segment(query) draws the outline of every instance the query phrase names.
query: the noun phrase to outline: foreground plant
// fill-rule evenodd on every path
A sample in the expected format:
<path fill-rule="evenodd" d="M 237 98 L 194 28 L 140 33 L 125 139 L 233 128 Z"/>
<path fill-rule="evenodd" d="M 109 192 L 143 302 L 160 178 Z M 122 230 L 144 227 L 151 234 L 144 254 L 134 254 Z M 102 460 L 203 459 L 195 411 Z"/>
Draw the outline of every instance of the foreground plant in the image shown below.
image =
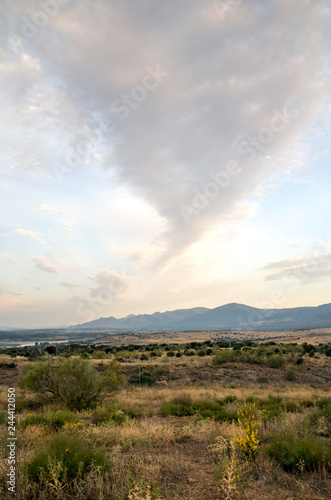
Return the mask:
<path fill-rule="evenodd" d="M 250 458 L 254 456 L 257 450 L 260 441 L 257 437 L 259 430 L 260 426 L 260 422 L 258 412 L 255 403 L 243 403 L 241 410 L 238 411 L 238 421 L 241 428 L 243 432 L 243 437 L 239 437 L 235 438 L 234 442 L 245 455 L 250 457 Z"/>
<path fill-rule="evenodd" d="M 249 472 L 250 468 L 248 462 L 239 455 L 238 450 L 233 439 L 227 439 L 222 436 L 217 436 L 215 444 L 211 445 L 208 447 L 212 453 L 216 453 L 218 459 L 217 464 L 214 464 L 215 477 L 220 489 L 226 500 L 234 499 L 243 485 L 243 479 Z"/>
<path fill-rule="evenodd" d="M 105 395 L 114 392 L 125 381 L 121 374 L 119 365 L 114 361 L 111 362 L 106 370 L 101 374 L 93 367 L 89 361 L 81 358 L 71 358 L 66 360 L 57 362 L 43 362 L 35 363 L 21 378 L 20 383 L 20 387 L 31 391 L 37 394 L 44 402 L 55 401 L 59 401 L 71 410 L 75 410 L 79 411 L 89 408 L 95 408 Z"/>
<path fill-rule="evenodd" d="M 44 484 L 51 484 L 57 488 L 65 488 L 74 481 L 80 481 L 92 471 L 98 470 L 100 472 L 109 469 L 111 464 L 102 451 L 94 449 L 93 445 L 74 436 L 66 435 L 61 435 L 53 438 L 43 450 L 37 451 L 31 459 L 29 459 L 25 465 L 26 474 L 30 480 Z"/>

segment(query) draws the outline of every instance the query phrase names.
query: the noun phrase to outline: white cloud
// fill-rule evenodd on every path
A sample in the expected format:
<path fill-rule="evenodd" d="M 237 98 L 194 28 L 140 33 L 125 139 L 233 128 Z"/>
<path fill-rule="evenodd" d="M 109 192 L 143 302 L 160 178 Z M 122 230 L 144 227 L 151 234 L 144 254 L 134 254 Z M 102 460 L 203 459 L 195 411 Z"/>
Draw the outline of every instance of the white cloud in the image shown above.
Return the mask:
<path fill-rule="evenodd" d="M 27 237 L 34 240 L 39 242 L 45 244 L 46 242 L 40 238 L 40 233 L 38 233 L 34 231 L 30 230 L 18 229 L 15 231 L 22 236 Z"/>
<path fill-rule="evenodd" d="M 103 165 L 114 172 L 113 183 L 127 186 L 150 203 L 168 223 L 163 235 L 164 261 L 181 253 L 227 217 L 275 175 L 273 158 L 280 155 L 295 139 L 300 143 L 303 124 L 311 124 L 320 112 L 328 92 L 328 75 L 330 36 L 324 20 L 331 10 L 324 4 L 305 5 L 301 0 L 275 0 L 268 3 L 268 8 L 262 10 L 260 1 L 244 2 L 220 16 L 213 3 L 182 1 L 179 9 L 176 1 L 135 3 L 124 1 L 119 4 L 102 0 L 91 9 L 88 1 L 61 6 L 61 14 L 49 20 L 47 27 L 39 29 L 33 40 L 31 53 L 15 62 L 26 73 L 24 99 L 25 126 L 33 129 L 34 137 L 40 137 L 38 145 L 27 142 L 29 165 L 50 164 L 45 160 L 46 150 L 73 174 L 83 166 Z M 241 166 L 240 174 L 232 177 L 228 186 L 212 198 L 211 176 L 225 170 L 229 160 L 236 160 Z M 148 92 L 141 87 L 148 67 L 167 75 L 153 78 L 159 85 Z M 192 205 L 195 197 L 201 207 L 186 222 L 179 207 Z M 296 167 L 295 162 L 288 166 L 286 159 L 275 166 L 277 175 Z M 289 120 L 283 113 L 286 106 L 297 109 L 297 117 Z M 31 8 L 23 2 L 16 2 L 17 14 Z M 70 223 L 62 221 L 68 238 L 73 238 Z M 102 123 L 113 121 L 113 129 L 105 134 Z M 49 68 L 57 68 L 56 76 L 49 72 Z M 13 75 L 8 61 L 8 79 Z M 18 86 L 9 95 L 17 96 Z M 239 220 L 244 214 L 237 212 L 236 216 Z M 83 25 L 85 36 L 80 36 Z M 140 51 L 131 51 L 139 45 Z M 237 148 L 231 146 L 237 139 Z"/>
<path fill-rule="evenodd" d="M 35 263 L 36 268 L 37 268 L 42 271 L 50 273 L 59 274 L 59 271 L 57 267 L 52 265 L 48 263 L 47 262 L 45 258 L 41 256 L 31 256 L 31 261 L 32 259 Z"/>
<path fill-rule="evenodd" d="M 76 271 L 77 268 L 76 267 L 69 264 L 62 260 L 61 260 L 54 255 L 52 254 L 50 254 L 50 256 L 54 262 L 62 267 L 63 267 L 69 270 Z"/>
<path fill-rule="evenodd" d="M 46 212 L 52 215 L 53 215 L 60 212 L 60 210 L 55 207 L 46 204 L 42 204 L 40 207 L 42 211 Z"/>

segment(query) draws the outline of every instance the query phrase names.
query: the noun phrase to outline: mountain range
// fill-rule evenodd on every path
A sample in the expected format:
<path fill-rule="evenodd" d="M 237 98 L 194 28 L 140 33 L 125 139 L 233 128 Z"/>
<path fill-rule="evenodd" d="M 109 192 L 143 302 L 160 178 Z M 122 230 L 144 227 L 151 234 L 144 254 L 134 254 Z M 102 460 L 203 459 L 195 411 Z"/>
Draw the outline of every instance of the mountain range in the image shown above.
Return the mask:
<path fill-rule="evenodd" d="M 315 307 L 301 307 L 281 309 L 264 309 L 251 307 L 243 304 L 232 303 L 211 309 L 203 307 L 197 307 L 189 309 L 181 309 L 160 313 L 132 315 L 117 319 L 113 317 L 101 318 L 72 327 L 78 329 L 112 329 L 147 331 L 170 331 L 231 329 L 236 330 L 272 331 L 279 330 L 290 330 L 331 327 L 331 304 L 326 304 Z"/>

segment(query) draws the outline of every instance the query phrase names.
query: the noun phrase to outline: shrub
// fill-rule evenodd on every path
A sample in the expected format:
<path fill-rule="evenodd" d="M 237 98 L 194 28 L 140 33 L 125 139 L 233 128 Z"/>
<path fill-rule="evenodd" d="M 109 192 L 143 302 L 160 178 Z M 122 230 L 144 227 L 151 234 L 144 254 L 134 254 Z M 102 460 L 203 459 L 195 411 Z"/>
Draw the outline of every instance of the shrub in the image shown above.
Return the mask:
<path fill-rule="evenodd" d="M 241 354 L 242 353 L 238 351 L 228 350 L 227 349 L 219 352 L 215 355 L 213 362 L 215 365 L 238 361 Z"/>
<path fill-rule="evenodd" d="M 331 467 L 331 449 L 323 442 L 315 438 L 305 437 L 301 437 L 285 434 L 283 435 L 279 435 L 273 438 L 266 448 L 266 452 L 270 457 L 275 459 L 282 467 L 286 471 L 290 472 L 304 468 L 308 471 L 317 471 L 323 468 L 330 469 Z"/>
<path fill-rule="evenodd" d="M 119 366 L 116 362 L 112 361 L 102 375 L 96 371 L 88 360 L 79 357 L 62 360 L 57 364 L 53 362 L 43 362 L 35 363 L 20 380 L 20 387 L 28 389 L 38 394 L 44 401 L 60 401 L 71 410 L 79 410 L 95 407 L 103 398 L 106 393 L 110 393 L 116 390 L 123 381 Z"/>
<path fill-rule="evenodd" d="M 300 405 L 304 407 L 314 407 L 315 405 L 313 400 L 309 398 L 306 398 L 300 401 Z"/>
<path fill-rule="evenodd" d="M 65 483 L 69 480 L 71 481 L 84 476 L 94 465 L 103 469 L 108 469 L 110 465 L 102 451 L 95 450 L 91 444 L 76 437 L 68 435 L 60 435 L 53 438 L 44 449 L 37 451 L 33 457 L 25 464 L 27 475 L 31 480 L 45 482 L 51 481 Z"/>
<path fill-rule="evenodd" d="M 98 425 L 105 422 L 109 422 L 122 423 L 126 420 L 126 416 L 124 412 L 121 410 L 115 407 L 107 407 L 109 408 L 105 408 L 97 410 L 94 414 L 92 418 L 92 423 L 96 425 Z"/>
<path fill-rule="evenodd" d="M 175 416 L 189 416 L 194 414 L 194 411 L 192 407 L 184 404 L 176 403 L 165 402 L 161 405 L 160 414 L 162 417 Z"/>
<path fill-rule="evenodd" d="M 200 349 L 197 354 L 198 354 L 198 356 L 202 357 L 206 356 L 207 352 L 205 349 Z"/>
<path fill-rule="evenodd" d="M 295 373 L 293 369 L 289 369 L 286 374 L 286 380 L 290 381 L 294 381 L 295 379 Z"/>
<path fill-rule="evenodd" d="M 181 393 L 180 395 L 173 398 L 170 402 L 174 404 L 180 404 L 190 406 L 192 405 L 192 399 L 189 393 Z"/>
<path fill-rule="evenodd" d="M 260 425 L 259 416 L 256 407 L 254 403 L 248 403 L 250 404 L 243 403 L 241 410 L 238 413 L 238 421 L 244 433 L 244 437 L 237 437 L 234 441 L 244 454 L 251 457 L 256 453 L 258 445 L 260 441 L 257 438 L 258 433 Z"/>
<path fill-rule="evenodd" d="M 156 380 L 154 375 L 150 372 L 149 371 L 145 371 L 140 374 L 142 375 L 137 374 L 131 375 L 128 381 L 130 384 L 137 385 L 141 384 L 142 385 L 147 385 L 151 386 L 155 384 Z"/>
<path fill-rule="evenodd" d="M 263 376 L 263 375 L 259 377 L 258 376 L 257 382 L 260 383 L 267 383 L 269 382 L 269 378 L 267 376 Z"/>
<path fill-rule="evenodd" d="M 237 401 L 238 399 L 236 395 L 228 395 L 224 397 L 223 400 L 224 403 L 231 403 Z"/>
<path fill-rule="evenodd" d="M 281 355 L 280 354 L 276 354 L 269 357 L 266 361 L 266 365 L 272 368 L 279 368 L 283 366 L 285 362 L 285 358 Z"/>
<path fill-rule="evenodd" d="M 149 359 L 149 358 L 147 354 L 143 354 L 140 356 L 140 360 L 145 361 Z"/>
<path fill-rule="evenodd" d="M 49 411 L 42 414 L 33 415 L 31 413 L 19 424 L 24 428 L 31 425 L 44 425 L 49 427 L 55 430 L 65 426 L 66 423 L 80 423 L 79 417 L 75 414 L 69 411 L 59 411 L 55 413 Z"/>
<path fill-rule="evenodd" d="M 320 399 L 316 402 L 316 406 L 321 409 L 324 409 L 331 405 L 331 398 L 329 398 L 325 397 L 327 398 L 322 398 Z"/>

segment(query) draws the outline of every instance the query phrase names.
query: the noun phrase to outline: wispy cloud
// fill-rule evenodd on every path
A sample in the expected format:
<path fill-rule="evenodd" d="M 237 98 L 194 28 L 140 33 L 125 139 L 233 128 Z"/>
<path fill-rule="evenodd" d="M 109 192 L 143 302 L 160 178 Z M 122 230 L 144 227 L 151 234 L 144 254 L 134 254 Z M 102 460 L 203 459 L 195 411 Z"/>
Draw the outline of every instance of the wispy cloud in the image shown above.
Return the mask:
<path fill-rule="evenodd" d="M 25 237 L 32 239 L 41 243 L 46 244 L 46 242 L 45 241 L 41 239 L 40 235 L 41 234 L 31 230 L 17 229 L 16 232 L 22 236 Z"/>
<path fill-rule="evenodd" d="M 60 212 L 60 210 L 55 207 L 46 204 L 42 204 L 40 207 L 42 211 L 46 212 L 52 215 L 53 215 Z"/>
<path fill-rule="evenodd" d="M 305 259 L 299 258 L 273 262 L 261 269 L 265 271 L 278 270 L 276 272 L 266 275 L 265 280 L 269 281 L 287 279 L 287 280 L 294 279 L 299 280 L 303 284 L 309 284 L 318 282 L 330 278 L 331 274 L 331 254 L 313 257 L 309 257 Z"/>
<path fill-rule="evenodd" d="M 56 257 L 55 255 L 51 254 L 50 255 L 50 256 L 54 262 L 62 267 L 63 267 L 69 270 L 76 271 L 77 268 Z"/>
<path fill-rule="evenodd" d="M 60 282 L 60 284 L 62 287 L 70 289 L 76 288 L 79 286 L 70 283 L 64 282 Z"/>
<path fill-rule="evenodd" d="M 12 255 L 8 254 L 0 254 L 0 258 L 6 260 L 8 262 L 16 262 L 16 258 Z"/>
<path fill-rule="evenodd" d="M 41 256 L 31 256 L 31 261 L 32 259 L 35 263 L 36 268 L 42 271 L 49 273 L 59 274 L 59 271 L 57 267 L 52 265 L 48 263 L 47 262 L 45 258 Z"/>

